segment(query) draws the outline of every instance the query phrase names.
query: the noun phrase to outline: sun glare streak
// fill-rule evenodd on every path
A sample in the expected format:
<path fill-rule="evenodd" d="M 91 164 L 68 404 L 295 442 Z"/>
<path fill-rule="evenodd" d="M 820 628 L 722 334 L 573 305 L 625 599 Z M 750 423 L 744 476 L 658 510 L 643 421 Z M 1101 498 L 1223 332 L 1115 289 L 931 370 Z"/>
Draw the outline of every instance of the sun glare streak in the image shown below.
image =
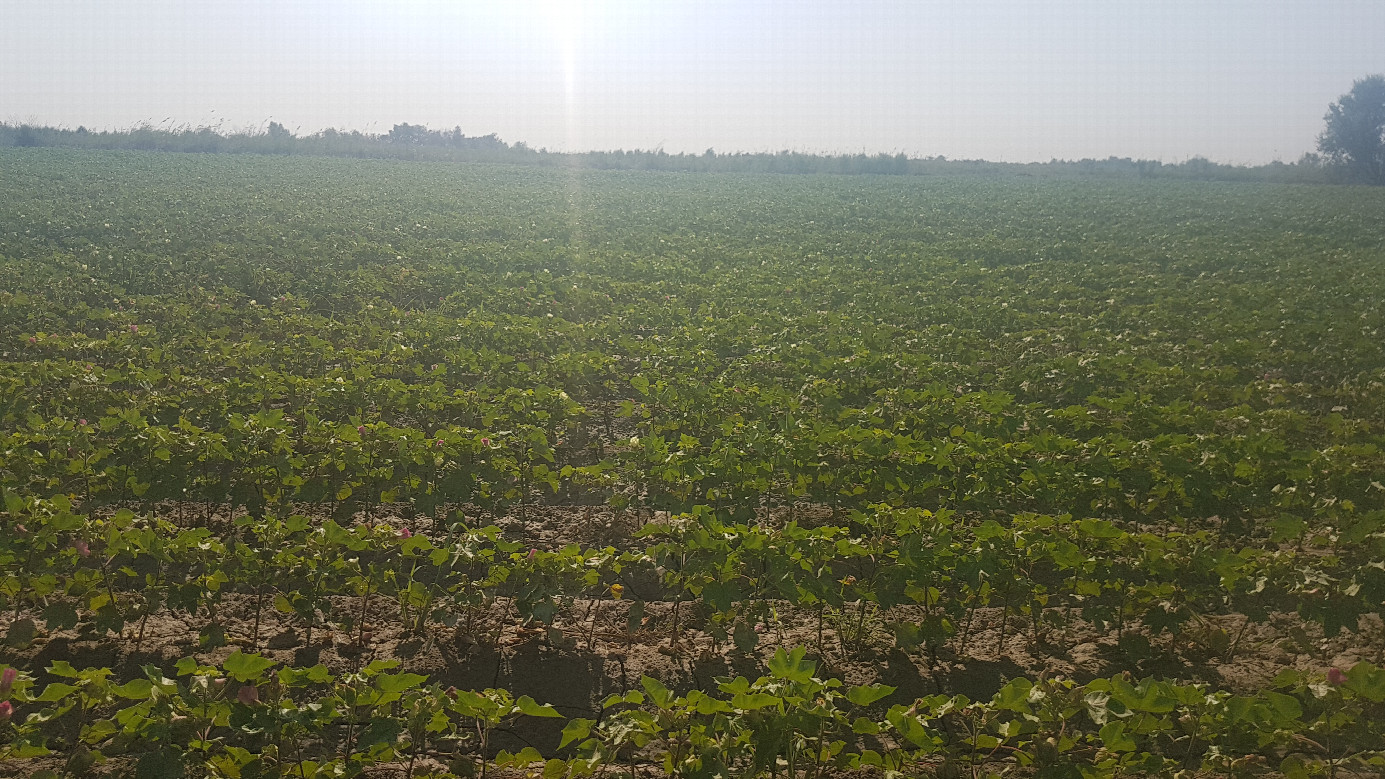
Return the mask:
<path fill-rule="evenodd" d="M 578 118 L 578 72 L 579 50 L 584 33 L 584 24 L 588 21 L 584 16 L 590 5 L 582 0 L 551 0 L 543 5 L 542 9 L 561 61 L 564 92 L 565 124 L 565 150 L 570 153 L 581 151 L 582 142 Z M 567 207 L 570 232 L 569 245 L 574 257 L 581 257 L 583 240 L 581 212 L 582 190 L 577 160 L 572 159 L 567 167 Z"/>
<path fill-rule="evenodd" d="M 579 48 L 584 30 L 586 3 L 582 0 L 550 0 L 541 6 L 541 12 L 556 45 L 561 63 L 566 113 L 566 135 L 565 144 L 568 150 L 574 150 L 580 142 L 577 124 L 577 75 Z"/>

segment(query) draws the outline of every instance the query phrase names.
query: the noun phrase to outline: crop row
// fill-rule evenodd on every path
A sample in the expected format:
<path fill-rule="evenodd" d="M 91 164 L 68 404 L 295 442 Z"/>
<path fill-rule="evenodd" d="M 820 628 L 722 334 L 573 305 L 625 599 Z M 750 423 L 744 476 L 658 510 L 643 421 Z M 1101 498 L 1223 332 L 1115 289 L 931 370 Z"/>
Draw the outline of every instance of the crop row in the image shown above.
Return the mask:
<path fill-rule="evenodd" d="M 300 516 L 237 519 L 228 528 L 190 527 L 123 509 L 105 517 L 77 514 L 65 496 L 39 501 L 6 494 L 7 531 L 0 543 L 0 607 L 8 611 L 21 641 L 43 620 L 50 631 L 85 625 L 119 634 L 133 621 L 139 637 L 149 617 L 168 610 L 201 625 L 204 642 L 225 641 L 221 605 L 229 593 L 254 599 L 251 647 L 258 646 L 262 611 L 274 607 L 307 632 L 331 625 L 349 635 L 365 635 L 369 604 L 384 597 L 398 604 L 393 620 L 405 631 L 424 633 L 430 625 L 448 625 L 480 637 L 496 603 L 506 604 L 492 641 L 499 641 L 510 612 L 520 625 L 594 625 L 593 599 L 626 597 L 640 610 L 646 600 L 671 601 L 670 648 L 678 642 L 681 603 L 712 639 L 750 650 L 758 641 L 755 625 L 775 625 L 778 607 L 806 609 L 818 616 L 818 651 L 825 650 L 823 625 L 830 616 L 843 652 L 863 640 L 866 625 L 886 624 L 901 647 L 936 649 L 950 640 L 965 654 L 978 609 L 999 607 L 1001 648 L 1010 623 L 1036 647 L 1048 644 L 1080 621 L 1115 633 L 1121 644 L 1149 650 L 1126 626 L 1137 624 L 1154 637 L 1193 632 L 1215 653 L 1232 658 L 1248 625 L 1292 609 L 1330 634 L 1362 630 L 1361 615 L 1380 614 L 1385 598 L 1385 528 L 1376 516 L 1342 530 L 1307 530 L 1292 524 L 1279 528 L 1284 548 L 1228 550 L 1208 531 L 1130 532 L 1104 520 L 1030 515 L 966 524 L 951 513 L 879 506 L 853 514 L 849 526 L 733 523 L 706 507 L 642 528 L 635 549 L 565 547 L 546 551 L 503 539 L 498 528 L 453 523 L 442 532 L 363 523 L 347 526 Z M 1235 636 L 1206 621 L 1215 612 L 1246 616 Z"/>
<path fill-rule="evenodd" d="M 608 696 L 593 717 L 568 719 L 559 741 L 507 752 L 496 745 L 525 719 L 562 718 L 552 707 L 497 689 L 474 691 L 428 685 L 424 675 L 395 671 L 395 662 L 375 661 L 356 672 L 336 675 L 323 666 L 281 667 L 257 654 L 236 652 L 217 666 L 182 658 L 171 676 L 148 665 L 141 676 L 118 684 L 106 668 L 75 668 L 63 661 L 49 666 L 47 685 L 9 666 L 0 671 L 0 760 L 40 760 L 75 775 L 111 759 L 128 761 L 137 777 L 200 775 L 215 777 L 350 777 L 378 764 L 394 764 L 408 777 L 483 777 L 496 769 L 521 769 L 545 779 L 590 776 L 654 761 L 671 777 L 821 777 L 849 768 L 896 775 L 999 777 L 1004 766 L 1033 767 L 1039 776 L 1096 778 L 1166 776 L 1181 770 L 1210 770 L 1226 776 L 1257 776 L 1275 767 L 1292 779 L 1385 767 L 1385 671 L 1364 662 L 1323 674 L 1282 673 L 1267 690 L 1245 697 L 1197 685 L 1115 676 L 1078 685 L 1064 679 L 1013 679 L 988 702 L 940 694 L 882 708 L 896 688 L 879 684 L 851 687 L 815 676 L 816 666 L 799 647 L 776 652 L 760 678 L 719 678 L 714 689 L 674 692 L 647 675 L 638 689 Z M 30 771 L 32 777 L 58 777 L 54 768 Z"/>
<path fill-rule="evenodd" d="M 410 510 L 430 516 L 441 507 L 469 504 L 525 511 L 533 502 L 563 501 L 686 511 L 703 502 L 746 519 L 765 506 L 824 505 L 841 512 L 880 502 L 919 506 L 945 505 L 968 511 L 1070 513 L 1136 524 L 1162 522 L 1208 524 L 1245 545 L 1265 542 L 1265 523 L 1290 515 L 1310 524 L 1349 525 L 1382 506 L 1385 490 L 1371 475 L 1385 467 L 1385 454 L 1373 443 L 1340 442 L 1316 448 L 1297 448 L 1265 425 L 1285 424 L 1283 414 L 1246 418 L 1241 410 L 1178 421 L 1175 408 L 1164 409 L 1166 431 L 1144 439 L 1127 435 L 1100 407 L 1051 410 L 1015 407 L 1010 397 L 981 392 L 954 398 L 952 391 L 897 391 L 860 410 L 838 409 L 830 418 L 755 388 L 728 387 L 721 395 L 636 381 L 641 401 L 600 404 L 595 415 L 562 390 L 539 385 L 418 403 L 439 420 L 428 427 L 398 426 L 352 414 L 335 422 L 309 410 L 295 417 L 280 409 L 215 414 L 172 392 L 163 403 L 175 404 L 173 421 L 161 424 L 131 405 L 92 417 L 32 417 L 5 435 L 0 487 L 28 494 L 68 493 L 89 506 L 137 501 L 188 500 L 283 515 L 290 504 L 315 503 L 342 520 L 376 503 L 405 503 Z M 1232 424 L 1246 430 L 1226 435 L 1181 432 L 1205 425 L 1212 430 Z M 326 379 L 315 390 L 327 396 L 348 389 Z M 1128 397 L 1104 405 L 1125 407 L 1134 401 Z"/>

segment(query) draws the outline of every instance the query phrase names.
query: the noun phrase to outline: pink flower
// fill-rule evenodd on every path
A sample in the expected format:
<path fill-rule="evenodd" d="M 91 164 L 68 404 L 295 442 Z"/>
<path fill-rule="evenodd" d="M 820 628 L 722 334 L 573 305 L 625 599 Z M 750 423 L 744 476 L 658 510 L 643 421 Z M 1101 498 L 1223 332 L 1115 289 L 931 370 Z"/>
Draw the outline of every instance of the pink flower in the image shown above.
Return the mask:
<path fill-rule="evenodd" d="M 259 703 L 258 689 L 252 685 L 244 685 L 239 690 L 237 694 L 237 700 L 242 704 L 248 706 Z"/>
<path fill-rule="evenodd" d="M 1327 679 L 1329 683 L 1335 686 L 1339 686 L 1343 684 L 1347 681 L 1347 677 L 1345 673 L 1336 667 L 1328 668 L 1327 675 Z"/>
<path fill-rule="evenodd" d="M 437 439 L 434 443 L 434 448 L 442 448 L 444 443 L 442 439 Z"/>
<path fill-rule="evenodd" d="M 17 677 L 17 669 L 12 668 L 6 668 L 0 676 L 0 696 L 9 696 L 12 686 Z"/>
<path fill-rule="evenodd" d="M 362 425 L 357 427 L 357 433 L 360 435 L 364 435 L 366 431 L 366 428 Z"/>
<path fill-rule="evenodd" d="M 484 437 L 480 439 L 481 446 L 485 447 L 489 447 L 491 443 L 489 437 Z"/>
<path fill-rule="evenodd" d="M 761 634 L 766 632 L 767 629 L 764 623 L 756 623 L 754 627 L 754 631 Z"/>
<path fill-rule="evenodd" d="M 36 337 L 30 337 L 27 341 L 31 344 L 35 344 L 38 342 L 37 341 Z"/>
<path fill-rule="evenodd" d="M 531 561 L 535 559 L 537 555 L 538 550 L 536 548 L 532 548 L 528 551 L 527 559 Z"/>
<path fill-rule="evenodd" d="M 133 324 L 129 325 L 129 331 L 132 333 L 137 333 L 138 331 L 138 327 L 136 324 Z"/>
<path fill-rule="evenodd" d="M 398 533 L 399 537 L 403 539 L 407 539 L 411 538 L 412 534 L 409 528 L 405 527 L 400 529 Z"/>
<path fill-rule="evenodd" d="M 90 551 L 88 543 L 85 540 L 79 539 L 74 542 L 73 546 L 80 556 L 85 558 L 90 556 Z"/>
<path fill-rule="evenodd" d="M 7 722 L 13 714 L 13 704 L 7 700 L 0 703 L 0 722 Z"/>
<path fill-rule="evenodd" d="M 86 426 L 88 421 L 84 418 L 82 418 L 78 420 L 78 424 L 81 426 Z"/>

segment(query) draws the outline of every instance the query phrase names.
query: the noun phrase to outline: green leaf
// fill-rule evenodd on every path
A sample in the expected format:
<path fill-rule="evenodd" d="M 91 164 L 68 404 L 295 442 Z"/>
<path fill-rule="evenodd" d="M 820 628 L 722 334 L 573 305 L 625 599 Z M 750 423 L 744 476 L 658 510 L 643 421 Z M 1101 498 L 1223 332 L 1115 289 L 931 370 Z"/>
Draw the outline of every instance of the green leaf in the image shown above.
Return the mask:
<path fill-rule="evenodd" d="M 81 740 L 88 744 L 97 744 L 119 731 L 119 727 L 111 719 L 98 719 L 82 729 Z"/>
<path fill-rule="evenodd" d="M 806 683 L 812 679 L 815 668 L 815 663 L 805 660 L 806 649 L 801 646 L 795 648 L 790 652 L 786 652 L 783 647 L 778 648 L 768 664 L 772 676 L 801 684 Z"/>
<path fill-rule="evenodd" d="M 973 739 L 973 743 L 976 748 L 987 750 L 993 750 L 1001 745 L 1001 740 L 992 735 L 983 733 L 976 735 Z"/>
<path fill-rule="evenodd" d="M 1028 713 L 1031 709 L 1029 698 L 1034 683 L 1025 678 L 1017 678 L 1006 684 L 993 698 L 993 705 L 999 709 L 1024 713 Z"/>
<path fill-rule="evenodd" d="M 880 732 L 880 728 L 879 724 L 865 717 L 858 717 L 852 724 L 852 731 L 857 734 L 865 735 L 876 734 Z"/>
<path fill-rule="evenodd" d="M 639 599 L 632 602 L 627 615 L 627 632 L 633 634 L 640 630 L 645 612 L 645 603 Z"/>
<path fill-rule="evenodd" d="M 562 737 L 559 746 L 560 749 L 566 746 L 573 741 L 586 739 L 590 733 L 591 727 L 595 724 L 594 720 L 575 718 L 568 721 L 562 731 Z"/>
<path fill-rule="evenodd" d="M 357 749 L 364 745 L 383 744 L 395 744 L 407 724 L 401 719 L 390 717 L 373 717 L 367 727 L 362 729 L 357 739 Z"/>
<path fill-rule="evenodd" d="M 416 687 L 427 681 L 427 676 L 411 673 L 390 674 L 382 674 L 374 678 L 373 683 L 376 688 L 387 693 L 400 693 Z"/>
<path fill-rule="evenodd" d="M 43 693 L 33 700 L 41 702 L 54 702 L 62 699 L 78 689 L 77 686 L 61 683 L 51 683 L 44 688 Z"/>
<path fill-rule="evenodd" d="M 922 631 L 918 623 L 910 622 L 896 622 L 889 625 L 894 635 L 895 643 L 899 648 L 908 651 L 918 648 L 923 642 Z"/>
<path fill-rule="evenodd" d="M 1278 543 L 1295 540 L 1301 536 L 1307 529 L 1307 522 L 1299 517 L 1287 514 L 1281 514 L 1271 522 L 1271 541 Z"/>
<path fill-rule="evenodd" d="M 3 494 L 6 510 L 12 517 L 17 519 L 24 514 L 27 503 L 23 498 L 18 495 L 7 490 Z"/>
<path fill-rule="evenodd" d="M 66 678 L 78 678 L 79 672 L 71 666 L 70 662 L 63 660 L 56 660 L 47 669 L 50 674 Z"/>
<path fill-rule="evenodd" d="M 433 546 L 429 538 L 421 533 L 418 533 L 405 540 L 401 545 L 401 552 L 406 555 L 416 554 L 420 551 L 425 550 L 432 549 Z"/>
<path fill-rule="evenodd" d="M 732 706 L 726 701 L 704 694 L 694 689 L 688 696 L 688 700 L 697 714 L 705 716 L 720 713 L 732 712 Z"/>
<path fill-rule="evenodd" d="M 1126 722 L 1122 720 L 1111 720 L 1101 727 L 1099 735 L 1107 749 L 1117 752 L 1130 752 L 1136 749 L 1137 745 L 1133 738 L 1125 733 Z"/>
<path fill-rule="evenodd" d="M 736 678 L 719 682 L 718 689 L 725 693 L 734 695 L 750 691 L 750 682 L 745 676 L 738 676 Z"/>
<path fill-rule="evenodd" d="M 59 601 L 55 601 L 47 606 L 43 612 L 46 626 L 49 632 L 70 629 L 78 625 L 79 616 L 74 606 L 69 603 Z"/>
<path fill-rule="evenodd" d="M 1297 755 L 1291 754 L 1283 759 L 1280 764 L 1279 768 L 1285 779 L 1309 779 L 1310 775 L 1307 766 L 1301 757 Z"/>
<path fill-rule="evenodd" d="M 656 679 L 647 675 L 641 677 L 641 685 L 649 696 L 651 702 L 657 707 L 661 709 L 666 710 L 670 708 L 672 700 L 672 695 L 668 688 Z"/>
<path fill-rule="evenodd" d="M 701 595 L 703 601 L 718 612 L 723 613 L 729 613 L 736 602 L 740 600 L 742 596 L 739 589 L 734 582 L 714 582 L 704 586 Z"/>
<path fill-rule="evenodd" d="M 1301 718 L 1303 714 L 1302 706 L 1297 699 L 1291 696 L 1272 691 L 1264 691 L 1263 696 L 1275 712 L 1286 721 L 1295 722 Z"/>
<path fill-rule="evenodd" d="M 1352 666 L 1346 673 L 1347 679 L 1346 686 L 1366 699 L 1375 703 L 1385 702 L 1385 669 L 1378 668 L 1368 661 L 1361 661 Z"/>
<path fill-rule="evenodd" d="M 519 768 L 526 767 L 534 763 L 543 762 L 544 759 L 537 749 L 531 746 L 527 746 L 517 753 L 512 754 L 505 750 L 501 750 L 496 756 L 495 763 L 498 767 L 507 768 Z"/>
<path fill-rule="evenodd" d="M 754 650 L 759 641 L 759 635 L 747 621 L 743 620 L 738 620 L 735 625 L 732 636 L 735 647 L 743 653 L 748 653 Z"/>
<path fill-rule="evenodd" d="M 874 767 L 881 767 L 885 765 L 884 759 L 880 753 L 873 750 L 867 749 L 856 755 L 850 757 L 849 767 L 853 769 L 858 769 L 865 766 Z"/>
<path fill-rule="evenodd" d="M 617 694 L 613 694 L 607 697 L 602 705 L 604 709 L 623 703 L 627 704 L 640 705 L 645 702 L 645 696 L 637 690 L 630 690 L 623 695 Z"/>
<path fill-rule="evenodd" d="M 743 710 L 755 710 L 778 705 L 783 703 L 782 699 L 776 696 L 765 693 L 744 693 L 733 696 L 731 703 L 733 707 Z"/>
<path fill-rule="evenodd" d="M 888 719 L 900 736 L 916 747 L 925 748 L 931 747 L 935 741 L 935 736 L 918 719 L 905 713 L 905 706 L 895 706 L 890 712 Z"/>
<path fill-rule="evenodd" d="M 548 704 L 539 704 L 528 696 L 521 696 L 516 702 L 516 706 L 521 713 L 527 716 L 549 718 L 561 718 L 561 715 Z"/>
<path fill-rule="evenodd" d="M 847 697 L 850 702 L 859 706 L 867 706 L 892 694 L 896 691 L 896 687 L 880 684 L 873 684 L 848 688 Z"/>
<path fill-rule="evenodd" d="M 134 700 L 148 699 L 153 689 L 153 683 L 147 679 L 134 679 L 122 685 L 116 686 L 112 688 L 112 692 L 116 695 L 123 698 Z"/>
<path fill-rule="evenodd" d="M 275 665 L 274 661 L 262 657 L 257 654 L 246 654 L 237 649 L 223 664 L 223 668 L 230 677 L 239 682 L 247 682 L 257 679 L 262 673 Z"/>

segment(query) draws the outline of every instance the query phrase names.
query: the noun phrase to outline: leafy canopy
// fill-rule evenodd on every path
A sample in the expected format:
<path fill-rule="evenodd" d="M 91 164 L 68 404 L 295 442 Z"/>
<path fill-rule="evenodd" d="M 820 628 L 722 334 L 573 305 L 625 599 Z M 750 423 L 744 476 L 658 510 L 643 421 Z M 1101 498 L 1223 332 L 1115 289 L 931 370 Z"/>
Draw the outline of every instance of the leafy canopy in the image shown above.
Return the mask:
<path fill-rule="evenodd" d="M 1326 128 L 1319 138 L 1318 148 L 1335 163 L 1344 167 L 1353 180 L 1375 185 L 1385 185 L 1385 75 L 1377 74 L 1355 81 L 1351 90 L 1331 105 L 1325 117 Z"/>

